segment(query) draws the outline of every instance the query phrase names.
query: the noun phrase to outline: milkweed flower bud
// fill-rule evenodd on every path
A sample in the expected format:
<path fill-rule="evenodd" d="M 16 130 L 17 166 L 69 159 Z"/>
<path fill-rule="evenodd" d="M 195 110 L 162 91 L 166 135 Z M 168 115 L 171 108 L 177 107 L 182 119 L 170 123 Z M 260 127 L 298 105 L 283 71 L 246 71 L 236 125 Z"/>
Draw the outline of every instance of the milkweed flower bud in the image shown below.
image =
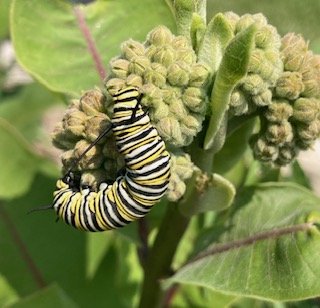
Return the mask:
<path fill-rule="evenodd" d="M 110 119 L 104 114 L 101 113 L 99 114 L 88 118 L 85 124 L 85 129 L 84 133 L 87 140 L 92 142 L 96 140 L 98 136 L 110 126 Z M 105 140 L 100 141 L 105 143 Z"/>
<path fill-rule="evenodd" d="M 268 106 L 268 108 L 265 113 L 265 116 L 268 121 L 276 123 L 281 123 L 288 120 L 293 114 L 293 109 L 291 105 L 289 104 L 287 100 L 283 99 L 276 99 L 278 100 L 274 100 L 272 104 Z"/>
<path fill-rule="evenodd" d="M 167 198 L 171 201 L 176 201 L 180 199 L 184 194 L 186 190 L 186 186 L 185 181 L 191 177 L 196 168 L 191 159 L 189 155 L 181 152 L 182 153 L 171 153 L 171 176 L 167 192 Z"/>
<path fill-rule="evenodd" d="M 192 66 L 191 69 L 189 77 L 189 86 L 200 88 L 205 86 L 207 81 L 208 81 L 209 71 L 208 67 L 207 69 L 203 64 L 196 64 Z"/>
<path fill-rule="evenodd" d="M 139 56 L 143 56 L 145 51 L 144 45 L 140 43 L 133 40 L 128 40 L 121 45 L 121 49 L 123 53 L 124 58 L 130 60 L 135 57 Z"/>
<path fill-rule="evenodd" d="M 142 44 L 131 40 L 122 44 L 122 54 L 115 61 L 122 59 L 125 63 L 129 62 L 127 74 L 119 75 L 117 71 L 113 71 L 106 82 L 107 97 L 110 101 L 112 95 L 120 88 L 133 84 L 137 85 L 142 94 L 141 104 L 148 109 L 151 121 L 164 141 L 175 147 L 181 147 L 189 144 L 201 129 L 205 114 L 206 105 L 208 101 L 207 87 L 211 69 L 197 62 L 197 57 L 187 38 L 183 36 L 175 36 L 165 26 L 158 26 L 147 35 L 146 42 Z M 126 65 L 121 69 L 126 70 Z M 111 67 L 115 66 L 112 61 Z"/>
<path fill-rule="evenodd" d="M 153 84 L 158 87 L 162 87 L 165 85 L 166 81 L 166 79 L 167 71 L 165 67 L 158 63 L 153 63 L 145 70 L 144 74 L 144 78 L 145 82 Z"/>
<path fill-rule="evenodd" d="M 276 28 L 267 23 L 267 19 L 261 14 L 256 14 L 252 15 L 248 14 L 239 17 L 233 13 L 226 13 L 225 16 L 236 34 L 247 29 L 250 25 L 255 24 L 257 30 L 255 35 L 254 42 L 255 45 L 253 49 L 249 60 L 247 76 L 242 79 L 236 87 L 231 96 L 230 108 L 230 112 L 235 115 L 239 115 L 252 113 L 258 108 L 270 105 L 272 101 L 272 89 L 283 70 L 283 65 L 280 56 L 280 47 L 281 41 L 280 36 L 277 32 Z"/>
<path fill-rule="evenodd" d="M 80 170 L 97 169 L 102 165 L 103 161 L 102 149 L 100 145 L 95 145 L 88 151 L 78 163 L 78 167 Z M 77 142 L 75 146 L 73 155 L 75 159 L 78 159 L 85 151 L 91 144 L 91 143 L 84 140 L 81 140 Z"/>
<path fill-rule="evenodd" d="M 284 64 L 284 69 L 287 71 L 299 71 L 301 67 L 303 61 L 308 49 L 308 45 L 305 41 L 301 35 L 297 35 L 293 33 L 288 33 L 282 38 L 281 51 L 281 57 Z"/>
<path fill-rule="evenodd" d="M 261 161 L 264 162 L 271 162 L 276 160 L 278 156 L 278 147 L 274 145 L 273 145 L 265 139 L 266 138 L 254 136 L 253 139 L 255 141 L 252 141 L 253 147 L 253 153 L 256 159 Z"/>
<path fill-rule="evenodd" d="M 144 56 L 137 56 L 132 58 L 130 63 L 129 66 L 129 72 L 133 74 L 136 74 L 140 76 L 143 76 L 147 68 L 150 67 L 150 62 L 148 58 Z M 118 77 L 121 77 L 119 76 L 115 75 Z"/>
<path fill-rule="evenodd" d="M 130 62 L 126 60 L 122 59 L 116 59 L 111 62 L 111 68 L 113 73 L 119 78 L 125 78 L 128 74 L 129 66 Z"/>
<path fill-rule="evenodd" d="M 106 99 L 105 97 L 99 89 L 95 89 L 95 90 L 85 92 L 82 96 L 79 102 L 79 109 L 83 111 L 87 116 L 92 116 L 96 115 L 100 113 L 104 113 L 105 111 L 105 105 Z"/>
<path fill-rule="evenodd" d="M 271 143 L 278 145 L 283 145 L 284 143 L 288 143 L 292 141 L 293 139 L 293 133 L 291 124 L 287 121 L 284 121 L 279 124 L 273 124 L 269 125 L 266 131 L 265 135 L 267 140 Z"/>
<path fill-rule="evenodd" d="M 191 111 L 200 112 L 204 112 L 205 105 L 203 102 L 206 98 L 204 97 L 202 91 L 198 88 L 194 87 L 190 87 L 186 89 L 185 90 L 183 94 L 182 99 L 184 103 Z"/>
<path fill-rule="evenodd" d="M 69 136 L 70 137 L 77 137 L 82 136 L 85 126 L 84 127 L 85 123 L 87 117 L 83 112 L 73 108 L 72 107 L 65 115 L 62 121 L 62 124 L 65 131 Z"/>
<path fill-rule="evenodd" d="M 308 45 L 302 37 L 293 33 L 289 33 L 282 38 L 280 52 L 281 58 L 284 64 L 284 71 L 278 79 L 273 90 L 273 95 L 271 103 L 266 111 L 260 116 L 265 123 L 261 127 L 259 137 L 278 149 L 278 154 L 269 161 L 275 165 L 282 166 L 291 162 L 297 155 L 300 150 L 305 150 L 311 147 L 320 135 L 319 123 L 320 107 L 320 57 L 308 50 Z M 252 146 L 254 153 L 259 147 L 253 141 Z M 258 159 L 262 157 L 258 155 L 254 156 Z M 273 57 L 271 52 L 268 57 Z"/>
<path fill-rule="evenodd" d="M 283 73 L 277 81 L 276 88 L 275 88 L 277 96 L 289 99 L 289 100 L 293 100 L 298 98 L 300 94 L 304 91 L 305 87 L 302 80 L 302 74 L 298 72 L 292 72 L 286 71 L 288 72 L 283 72 Z"/>
<path fill-rule="evenodd" d="M 275 164 L 279 166 L 283 166 L 288 164 L 294 160 L 297 155 L 297 151 L 295 146 L 293 144 L 289 143 L 290 144 L 285 145 L 282 147 L 280 147 L 278 157 L 276 161 L 275 159 Z"/>
<path fill-rule="evenodd" d="M 175 59 L 175 51 L 172 46 L 168 45 L 170 46 L 163 46 L 157 49 L 155 49 L 155 51 L 152 57 L 152 60 L 157 63 L 159 63 L 168 68 L 174 61 Z"/>
<path fill-rule="evenodd" d="M 168 44 L 170 44 L 173 38 L 173 36 L 169 29 L 164 26 L 159 26 L 153 30 L 148 34 L 148 38 L 147 38 L 150 44 L 152 44 L 156 46 L 160 46 Z"/>
<path fill-rule="evenodd" d="M 115 94 L 126 85 L 125 80 L 118 78 L 111 78 L 113 79 L 110 79 L 106 82 L 107 94 L 108 92 L 111 96 Z"/>
<path fill-rule="evenodd" d="M 51 136 L 52 138 L 52 142 L 55 147 L 59 149 L 66 150 L 73 148 L 75 144 L 79 139 L 78 137 L 72 136 L 67 136 L 62 124 L 62 122 L 59 122 L 54 129 Z"/>
<path fill-rule="evenodd" d="M 293 116 L 295 120 L 305 123 L 309 123 L 315 121 L 320 114 L 320 100 L 313 98 L 305 98 L 301 97 L 294 102 L 293 108 Z"/>
<path fill-rule="evenodd" d="M 168 79 L 169 83 L 173 86 L 178 86 L 180 87 L 185 86 L 188 84 L 189 80 L 189 71 L 187 65 L 186 65 L 182 62 L 179 61 L 169 66 L 171 67 L 168 68 Z"/>

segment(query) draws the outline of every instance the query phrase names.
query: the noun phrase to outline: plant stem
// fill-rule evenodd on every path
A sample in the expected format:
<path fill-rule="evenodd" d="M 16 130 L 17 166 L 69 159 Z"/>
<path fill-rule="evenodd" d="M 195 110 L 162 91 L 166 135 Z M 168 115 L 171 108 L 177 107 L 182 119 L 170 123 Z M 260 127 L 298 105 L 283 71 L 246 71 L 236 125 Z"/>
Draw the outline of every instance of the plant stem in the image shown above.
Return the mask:
<path fill-rule="evenodd" d="M 163 294 L 160 285 L 160 280 L 170 276 L 172 273 L 171 264 L 180 241 L 187 228 L 191 218 L 183 215 L 179 209 L 179 202 L 172 202 L 167 205 L 167 210 L 161 224 L 156 238 L 152 248 L 149 252 L 148 258 L 145 266 L 143 287 L 139 307 L 142 308 L 159 307 L 163 302 Z M 204 151 L 199 147 L 195 146 L 190 150 L 193 162 L 204 171 L 211 173 L 213 158 L 213 151 Z M 195 187 L 189 187 L 192 191 L 187 198 L 183 200 L 184 206 L 197 202 L 197 192 Z"/>
<path fill-rule="evenodd" d="M 141 298 L 139 306 L 141 308 L 159 307 L 162 300 L 162 293 L 160 285 L 160 280 L 169 276 L 172 274 L 171 270 L 171 266 L 174 255 L 178 245 L 188 225 L 190 219 L 181 214 L 176 203 L 169 203 L 167 206 L 167 210 L 162 222 L 153 246 L 149 254 L 145 269 L 145 273 Z"/>

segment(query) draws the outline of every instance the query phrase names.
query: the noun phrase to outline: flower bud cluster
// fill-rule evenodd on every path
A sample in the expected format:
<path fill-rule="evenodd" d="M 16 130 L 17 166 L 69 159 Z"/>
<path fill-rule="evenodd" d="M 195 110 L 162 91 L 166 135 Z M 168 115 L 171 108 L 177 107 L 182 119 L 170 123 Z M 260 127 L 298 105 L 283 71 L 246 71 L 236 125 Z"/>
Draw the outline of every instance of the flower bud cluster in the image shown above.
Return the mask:
<path fill-rule="evenodd" d="M 320 135 L 320 57 L 308 50 L 308 45 L 300 35 L 289 33 L 283 37 L 281 48 L 281 58 L 284 64 L 284 71 L 276 83 L 273 93 L 272 103 L 266 109 L 265 114 L 260 114 L 261 122 L 261 130 L 258 135 L 254 136 L 251 143 L 255 157 L 262 161 L 268 161 L 280 166 L 290 163 L 296 156 L 300 150 L 305 150 L 311 147 Z"/>
<path fill-rule="evenodd" d="M 72 165 L 87 149 L 97 137 L 111 125 L 110 119 L 107 114 L 107 104 L 106 99 L 100 90 L 96 89 L 84 93 L 80 100 L 74 100 L 67 109 L 62 120 L 55 128 L 52 135 L 53 144 L 64 151 L 61 156 L 64 172 L 72 166 L 76 171 L 81 172 L 81 182 L 97 188 L 99 183 L 103 181 L 113 181 L 120 166 L 124 166 L 117 152 L 114 139 L 112 134 L 110 134 L 89 150 L 74 167 Z"/>
<path fill-rule="evenodd" d="M 235 115 L 239 115 L 252 113 L 258 108 L 270 105 L 272 100 L 272 87 L 274 87 L 283 70 L 283 64 L 281 60 L 279 51 L 281 43 L 281 39 L 275 27 L 269 24 L 263 14 L 253 14 L 255 15 L 246 14 L 240 17 L 232 12 L 227 12 L 225 15 L 229 21 L 235 35 L 236 34 L 247 29 L 250 25 L 255 24 L 257 29 L 254 41 L 255 45 L 250 58 L 249 63 L 248 72 L 246 76 L 239 82 L 231 96 L 230 105 L 230 112 Z"/>
<path fill-rule="evenodd" d="M 196 167 L 191 160 L 190 155 L 180 152 L 182 153 L 171 153 L 171 176 L 167 192 L 167 196 L 168 200 L 172 201 L 176 201 L 180 199 L 184 194 L 186 190 L 186 186 L 185 181 L 191 177 Z"/>
<path fill-rule="evenodd" d="M 121 47 L 123 53 L 118 57 L 110 62 L 112 73 L 106 82 L 107 95 L 111 96 L 118 90 L 126 86 L 137 86 L 143 94 L 141 103 L 148 111 L 152 123 L 157 129 L 160 136 L 168 143 L 174 146 L 179 147 L 190 144 L 194 137 L 201 129 L 206 107 L 205 87 L 208 83 L 209 71 L 207 67 L 196 62 L 196 55 L 187 39 L 182 36 L 174 36 L 165 26 L 159 26 L 150 32 L 144 44 L 131 40 L 124 42 Z"/>

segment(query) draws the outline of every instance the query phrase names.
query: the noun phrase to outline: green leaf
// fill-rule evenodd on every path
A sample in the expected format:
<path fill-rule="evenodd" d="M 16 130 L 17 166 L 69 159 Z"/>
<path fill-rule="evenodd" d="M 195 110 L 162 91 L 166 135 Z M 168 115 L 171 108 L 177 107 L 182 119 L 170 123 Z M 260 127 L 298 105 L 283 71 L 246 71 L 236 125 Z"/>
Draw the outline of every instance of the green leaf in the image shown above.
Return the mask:
<path fill-rule="evenodd" d="M 19 297 L 15 291 L 9 284 L 6 280 L 1 274 L 0 276 L 0 306 L 3 307 L 7 306 L 12 303 L 18 300 L 19 298 Z"/>
<path fill-rule="evenodd" d="M 44 138 L 50 139 L 48 131 L 43 132 L 43 125 L 46 112 L 50 113 L 50 108 L 65 107 L 57 96 L 40 85 L 35 83 L 24 87 L 16 94 L 2 100 L 0 106 L 0 117 L 5 119 L 13 125 L 27 140 L 31 142 L 40 140 Z"/>
<path fill-rule="evenodd" d="M 43 147 L 47 147 L 49 151 L 48 144 L 50 144 L 49 132 L 43 130 L 42 126 L 44 114 L 59 101 L 48 91 L 36 84 L 25 87 L 19 93 L 2 100 L 0 107 L 0 137 L 2 149 L 0 152 L 0 164 L 2 167 L 0 174 L 0 197 L 5 198 L 12 198 L 21 195 L 27 191 L 32 181 L 37 170 L 44 170 L 52 175 L 57 176 L 57 169 L 51 160 L 39 154 L 35 145 L 36 142 Z"/>
<path fill-rule="evenodd" d="M 18 61 L 34 77 L 51 90 L 79 96 L 83 90 L 92 88 L 96 85 L 101 85 L 110 59 L 120 53 L 120 43 L 130 38 L 144 41 L 147 33 L 158 24 L 164 24 L 173 29 L 174 22 L 165 1 L 139 0 L 96 1 L 86 6 L 72 6 L 69 1 L 63 0 L 42 1 L 32 0 L 28 1 L 20 0 L 13 0 L 11 16 L 11 33 Z M 85 37 L 81 17 L 84 19 L 90 34 Z M 88 47 L 89 35 L 92 42 L 90 52 Z M 96 53 L 92 51 L 95 46 Z"/>
<path fill-rule="evenodd" d="M 200 172 L 194 172 L 194 174 L 188 182 L 187 187 L 193 187 L 193 189 L 189 189 L 186 193 L 183 200 L 179 204 L 179 208 L 182 213 L 187 216 L 191 216 L 197 214 L 210 211 L 220 211 L 225 209 L 230 206 L 233 201 L 235 194 L 235 189 L 233 185 L 225 178 L 218 174 L 211 174 L 210 176 L 204 175 Z"/>
<path fill-rule="evenodd" d="M 94 274 L 90 279 L 87 275 L 88 249 L 86 233 L 72 228 L 61 221 L 55 222 L 57 215 L 52 211 L 44 211 L 25 215 L 28 211 L 39 206 L 51 204 L 53 199 L 52 195 L 55 185 L 52 179 L 42 176 L 37 176 L 28 193 L 22 197 L 0 205 L 0 251 L 6 253 L 0 253 L 0 271 L 10 285 L 19 295 L 24 297 L 34 293 L 45 284 L 57 283 L 80 307 L 133 307 L 133 305 L 125 305 L 124 302 L 132 302 L 132 293 L 137 290 L 137 285 L 125 279 L 124 275 L 119 279 L 119 272 L 123 271 L 122 264 L 119 260 L 126 257 L 126 250 L 118 250 L 112 244 L 99 262 Z M 130 288 L 131 292 L 127 293 L 123 297 L 119 295 L 119 288 L 124 289 Z M 115 231 L 106 232 L 106 236 L 116 236 Z M 129 265 L 126 273 L 132 274 Z M 122 241 L 128 243 L 127 239 Z"/>
<path fill-rule="evenodd" d="M 290 174 L 288 175 L 281 175 L 280 180 L 283 181 L 288 181 L 296 183 L 301 185 L 307 188 L 311 189 L 311 184 L 309 179 L 304 172 L 300 165 L 298 161 L 294 161 L 292 165 L 291 163 L 290 170 Z"/>
<path fill-rule="evenodd" d="M 229 170 L 243 157 L 244 153 L 248 148 L 248 141 L 252 133 L 255 123 L 255 119 L 250 119 L 249 121 L 243 122 L 242 126 L 238 127 L 238 129 L 232 132 L 227 138 L 222 149 L 214 156 L 214 171 L 221 174 L 225 173 Z"/>
<path fill-rule="evenodd" d="M 176 20 L 177 28 L 177 33 L 184 36 L 189 39 L 190 39 L 190 33 L 192 21 L 193 12 L 195 11 L 195 7 L 194 0 L 177 0 L 173 2 L 173 4 L 174 12 Z"/>
<path fill-rule="evenodd" d="M 1 0 L 0 3 L 0 40 L 7 38 L 9 35 L 9 16 L 10 0 Z"/>
<path fill-rule="evenodd" d="M 11 198 L 19 196 L 26 192 L 30 186 L 37 169 L 37 160 L 40 159 L 29 145 L 25 138 L 17 131 L 15 127 L 10 124 L 7 120 L 0 118 L 0 138 L 1 142 L 0 161 L 1 168 L 0 177 L 0 198 Z"/>
<path fill-rule="evenodd" d="M 232 41 L 230 42 L 225 50 L 214 84 L 211 96 L 211 107 L 212 113 L 208 129 L 206 133 L 204 144 L 204 149 L 206 150 L 211 149 L 214 143 L 216 135 L 220 128 L 229 104 L 230 96 L 237 82 L 246 75 L 250 56 L 253 48 L 254 38 L 256 30 L 255 25 L 251 25 L 250 27 L 236 35 Z"/>
<path fill-rule="evenodd" d="M 209 307 L 220 308 L 225 308 L 229 306 L 235 299 L 235 297 L 216 292 L 209 289 L 195 286 L 187 285 L 181 285 L 178 289 L 176 296 L 175 295 L 171 304 L 172 307 L 190 307 L 205 308 Z"/>
<path fill-rule="evenodd" d="M 112 233 L 103 232 L 99 233 L 86 233 L 87 243 L 87 257 L 86 272 L 89 279 L 95 275 L 97 270 L 112 242 L 113 238 Z"/>
<path fill-rule="evenodd" d="M 266 183 L 242 191 L 234 207 L 235 211 L 220 234 L 213 231 L 218 237 L 216 242 L 203 251 L 178 271 L 167 283 L 184 283 L 205 286 L 221 293 L 260 298 L 270 300 L 299 300 L 320 295 L 320 265 L 318 254 L 320 247 L 320 234 L 319 230 L 320 214 L 320 200 L 309 191 L 298 185 L 287 183 Z"/>
<path fill-rule="evenodd" d="M 61 308 L 73 308 L 80 307 L 73 302 L 65 292 L 65 291 L 61 289 L 58 285 L 54 284 L 31 295 L 8 307 L 15 308 L 35 308 L 39 307 L 54 308 L 58 307 Z"/>
<path fill-rule="evenodd" d="M 225 49 L 227 45 L 234 36 L 232 29 L 223 14 L 219 13 L 210 21 L 207 27 L 203 37 L 202 41 L 199 46 L 198 53 L 198 62 L 207 65 L 211 70 L 213 74 L 215 74 L 221 62 Z"/>

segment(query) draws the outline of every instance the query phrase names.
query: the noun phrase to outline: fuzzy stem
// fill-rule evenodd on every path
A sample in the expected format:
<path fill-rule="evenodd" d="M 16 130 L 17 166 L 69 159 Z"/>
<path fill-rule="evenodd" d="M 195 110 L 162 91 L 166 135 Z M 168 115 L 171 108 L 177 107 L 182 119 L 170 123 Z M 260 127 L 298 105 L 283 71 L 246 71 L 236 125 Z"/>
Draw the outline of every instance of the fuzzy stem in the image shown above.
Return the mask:
<path fill-rule="evenodd" d="M 139 307 L 141 308 L 158 307 L 165 302 L 164 297 L 165 297 L 161 289 L 160 280 L 169 277 L 172 273 L 171 265 L 177 248 L 187 228 L 191 218 L 183 215 L 179 209 L 180 202 L 175 203 L 168 203 L 166 213 L 162 221 L 157 235 L 153 245 L 149 253 L 147 261 L 144 270 L 144 279 Z M 205 151 L 199 145 L 198 139 L 188 148 L 194 163 L 205 172 L 210 174 L 211 172 L 214 154 L 212 150 Z M 197 192 L 195 187 L 188 187 L 192 190 L 188 196 L 188 197 L 183 200 L 184 208 L 192 207 L 192 203 L 197 202 Z"/>

